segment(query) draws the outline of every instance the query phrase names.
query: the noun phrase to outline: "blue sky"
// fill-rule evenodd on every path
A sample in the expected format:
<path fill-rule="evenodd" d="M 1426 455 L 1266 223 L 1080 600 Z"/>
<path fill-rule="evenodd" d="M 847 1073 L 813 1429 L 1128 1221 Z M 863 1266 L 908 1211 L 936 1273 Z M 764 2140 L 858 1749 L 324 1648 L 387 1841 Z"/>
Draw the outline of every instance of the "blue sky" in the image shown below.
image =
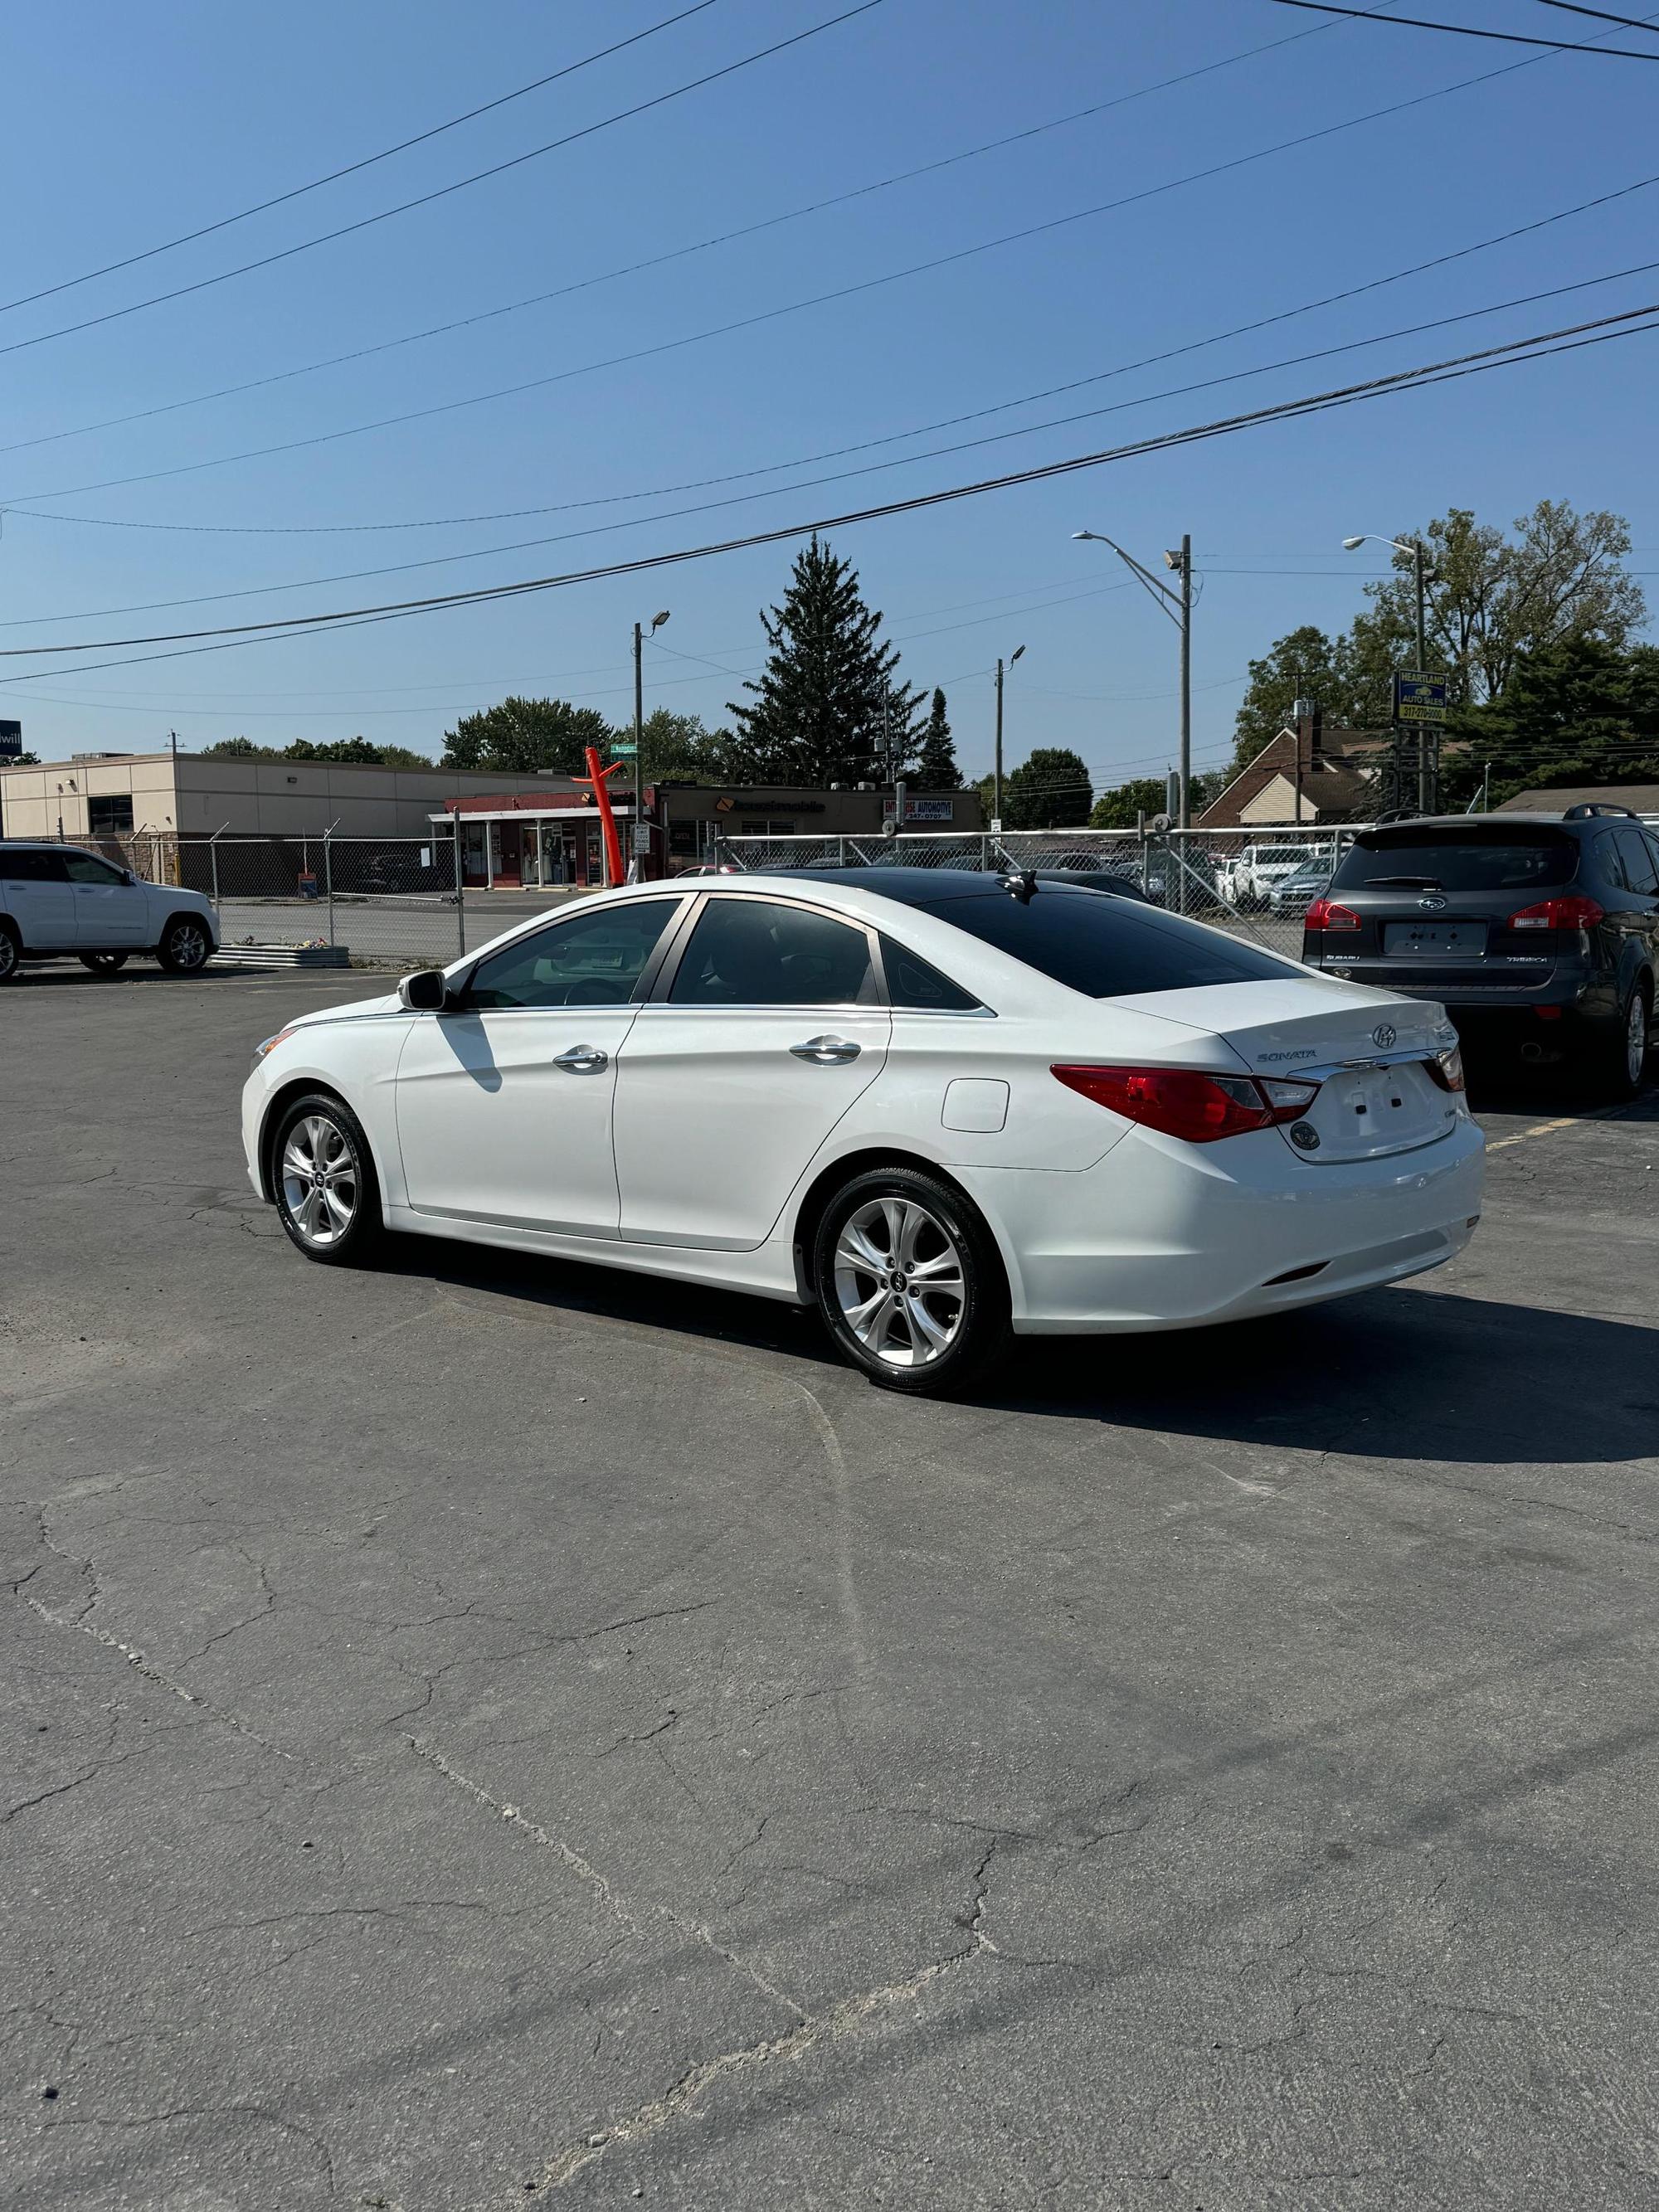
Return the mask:
<path fill-rule="evenodd" d="M 1659 67 L 1565 54 L 1113 211 L 737 332 L 597 369 L 589 367 L 969 247 L 1528 58 L 1522 49 L 1316 17 L 1257 0 L 994 6 L 973 0 L 889 0 L 756 67 L 421 210 L 175 301 L 0 356 L 0 504 L 101 524 L 4 514 L 0 545 L 0 643 L 110 638 L 466 588 L 787 523 L 1118 442 L 1659 297 L 1659 271 L 1205 391 L 1160 397 L 1182 386 L 1656 260 L 1659 186 L 1367 296 L 956 430 L 699 492 L 661 489 L 892 436 L 1179 348 L 1633 184 L 1650 171 Z M 1201 580 L 1194 647 L 1196 765 L 1224 759 L 1247 659 L 1298 621 L 1346 624 L 1376 562 L 1336 550 L 1347 532 L 1406 532 L 1454 503 L 1505 522 L 1545 495 L 1623 511 L 1659 585 L 1659 520 L 1650 443 L 1658 340 L 1644 337 L 833 535 L 885 614 L 912 682 L 945 684 L 965 767 L 989 763 L 992 660 L 1025 644 L 1008 691 L 1009 762 L 1037 743 L 1073 745 L 1103 781 L 1162 769 L 1176 742 L 1175 633 L 1079 526 L 1109 532 L 1150 562 L 1190 529 Z M 84 0 L 73 9 L 11 9 L 0 43 L 8 100 L 3 297 L 10 300 L 237 210 L 417 131 L 669 15 L 672 0 L 502 0 L 465 12 L 421 0 L 255 10 Z M 0 703 L 44 758 L 79 750 L 367 735 L 436 753 L 454 715 L 516 690 L 629 712 L 630 623 L 672 609 L 647 666 L 650 697 L 717 721 L 763 647 L 756 610 L 781 594 L 791 549 L 782 544 L 480 609 L 146 664 L 0 684 Z M 33 338 L 347 223 L 610 115 L 836 14 L 836 0 L 720 0 L 686 22 L 402 156 L 143 265 L 0 315 L 0 345 Z M 910 182 L 449 334 L 119 427 L 59 436 L 563 288 L 1113 99 L 1121 105 Z M 287 453 L 192 466 L 573 370 L 537 390 Z M 1578 20 L 1525 0 L 1455 0 L 1457 20 L 1574 38 Z M 1145 397 L 1149 404 L 932 459 L 930 447 Z M 659 495 L 518 520 L 365 529 L 639 494 Z M 1288 41 L 1168 89 L 1125 94 L 1272 41 Z M 809 489 L 802 479 L 894 458 L 903 465 Z M 441 558 L 410 572 L 309 586 L 304 580 Z M 669 511 L 759 489 L 765 495 L 678 519 Z M 105 612 L 210 593 L 252 593 L 196 606 Z"/>

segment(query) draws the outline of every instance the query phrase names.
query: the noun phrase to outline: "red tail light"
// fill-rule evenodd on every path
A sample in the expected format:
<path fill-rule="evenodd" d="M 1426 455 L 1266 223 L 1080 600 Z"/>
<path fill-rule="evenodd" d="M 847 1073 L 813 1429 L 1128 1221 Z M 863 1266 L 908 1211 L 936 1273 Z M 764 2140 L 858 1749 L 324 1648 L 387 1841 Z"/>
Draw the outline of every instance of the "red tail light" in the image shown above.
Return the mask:
<path fill-rule="evenodd" d="M 1424 1066 L 1431 1079 L 1442 1089 L 1453 1094 L 1463 1092 L 1466 1086 L 1465 1073 L 1460 1048 L 1455 1046 L 1425 1061 Z"/>
<path fill-rule="evenodd" d="M 1304 918 L 1304 932 L 1314 933 L 1358 929 L 1361 926 L 1361 917 L 1349 908 L 1321 896 L 1314 901 L 1308 908 Z"/>
<path fill-rule="evenodd" d="M 1050 1072 L 1065 1085 L 1125 1118 L 1189 1142 L 1203 1143 L 1300 1119 L 1316 1098 L 1321 1085 L 1315 1082 L 1212 1074 L 1196 1070 L 1055 1064 Z"/>
<path fill-rule="evenodd" d="M 1507 925 L 1510 929 L 1540 930 L 1577 930 L 1591 928 L 1604 921 L 1604 911 L 1595 901 L 1578 894 L 1548 899 L 1511 915 Z"/>

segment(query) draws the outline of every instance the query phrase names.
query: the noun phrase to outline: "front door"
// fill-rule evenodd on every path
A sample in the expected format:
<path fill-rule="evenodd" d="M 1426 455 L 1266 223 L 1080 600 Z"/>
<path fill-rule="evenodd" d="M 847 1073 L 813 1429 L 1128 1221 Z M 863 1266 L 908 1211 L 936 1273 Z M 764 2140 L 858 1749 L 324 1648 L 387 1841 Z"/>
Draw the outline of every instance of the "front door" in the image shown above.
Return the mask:
<path fill-rule="evenodd" d="M 26 951 L 73 950 L 76 941 L 74 891 L 67 878 L 63 851 L 39 847 L 0 848 L 0 886 L 4 891 L 6 907 L 16 927 Z"/>
<path fill-rule="evenodd" d="M 892 1024 L 888 1010 L 876 1004 L 868 939 L 864 928 L 793 902 L 737 894 L 709 896 L 682 953 L 665 1000 L 642 1007 L 622 1050 L 616 1101 L 616 1148 L 624 1240 L 747 1250 L 765 1242 L 814 1153 L 884 1066 Z"/>
<path fill-rule="evenodd" d="M 150 904 L 145 887 L 128 881 L 125 872 L 94 854 L 69 848 L 63 857 L 73 897 L 77 946 L 93 951 L 143 946 L 150 937 Z"/>
<path fill-rule="evenodd" d="M 617 1055 L 635 1015 L 631 994 L 679 902 L 666 897 L 604 907 L 520 936 L 478 963 L 458 1006 L 413 1020 L 396 1072 L 397 1121 L 408 1203 L 417 1211 L 453 1219 L 614 1240 L 617 1233 L 618 1200 L 611 1124 Z"/>

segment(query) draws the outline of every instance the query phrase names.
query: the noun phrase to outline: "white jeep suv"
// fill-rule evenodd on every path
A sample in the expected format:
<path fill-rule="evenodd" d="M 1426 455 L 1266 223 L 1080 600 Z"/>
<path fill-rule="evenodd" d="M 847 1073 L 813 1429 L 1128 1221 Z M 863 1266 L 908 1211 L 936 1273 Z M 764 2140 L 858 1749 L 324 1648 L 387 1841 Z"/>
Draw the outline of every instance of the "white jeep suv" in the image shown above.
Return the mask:
<path fill-rule="evenodd" d="M 198 973 L 219 946 L 218 922 L 210 901 L 200 893 L 141 880 L 132 872 L 79 847 L 46 842 L 0 841 L 0 984 L 14 980 L 25 961 L 76 956 L 93 972 L 114 973 L 135 953 L 148 952 L 166 969 L 179 975 Z"/>

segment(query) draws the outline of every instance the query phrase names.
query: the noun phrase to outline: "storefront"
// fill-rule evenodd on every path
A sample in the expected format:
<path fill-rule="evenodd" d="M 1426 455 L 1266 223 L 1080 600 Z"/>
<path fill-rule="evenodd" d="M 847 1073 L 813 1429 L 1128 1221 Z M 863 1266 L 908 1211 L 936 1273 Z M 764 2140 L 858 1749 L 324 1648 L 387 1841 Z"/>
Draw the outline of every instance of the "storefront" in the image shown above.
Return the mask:
<path fill-rule="evenodd" d="M 444 814 L 432 818 L 447 825 L 459 815 L 464 885 L 468 888 L 529 889 L 603 885 L 605 877 L 602 830 L 597 809 L 585 793 L 508 794 L 451 803 Z M 612 805 L 625 848 L 633 812 L 630 804 Z"/>

